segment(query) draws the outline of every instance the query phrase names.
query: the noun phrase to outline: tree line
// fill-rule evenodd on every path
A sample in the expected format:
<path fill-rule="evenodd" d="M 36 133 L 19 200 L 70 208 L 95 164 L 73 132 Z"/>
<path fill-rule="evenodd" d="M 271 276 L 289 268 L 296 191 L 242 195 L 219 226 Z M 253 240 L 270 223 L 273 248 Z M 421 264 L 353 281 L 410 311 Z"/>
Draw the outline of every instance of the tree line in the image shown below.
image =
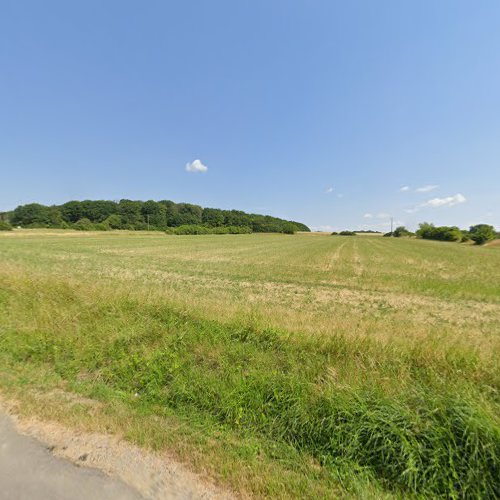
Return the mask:
<path fill-rule="evenodd" d="M 492 225 L 484 224 L 478 224 L 470 227 L 469 230 L 461 229 L 456 226 L 436 226 L 432 223 L 424 222 L 419 224 L 419 228 L 414 234 L 403 226 L 398 227 L 392 232 L 383 235 L 387 237 L 394 237 L 415 236 L 419 238 L 441 241 L 454 242 L 465 242 L 472 241 L 476 244 L 480 245 L 497 238 L 500 236 Z"/>
<path fill-rule="evenodd" d="M 32 203 L 18 206 L 13 211 L 0 213 L 0 225 L 6 229 L 10 226 L 26 228 L 50 228 L 92 230 L 109 230 L 116 229 L 139 230 L 160 230 L 178 234 L 200 234 L 205 232 L 224 233 L 268 232 L 291 233 L 298 231 L 311 231 L 306 225 L 298 222 L 285 220 L 267 215 L 253 214 L 237 210 L 225 210 L 214 208 L 204 208 L 198 205 L 187 203 L 176 203 L 169 200 L 153 201 L 155 200 L 142 201 L 123 199 L 117 202 L 108 200 L 99 200 L 69 201 L 61 205 L 48 206 L 37 203 Z"/>

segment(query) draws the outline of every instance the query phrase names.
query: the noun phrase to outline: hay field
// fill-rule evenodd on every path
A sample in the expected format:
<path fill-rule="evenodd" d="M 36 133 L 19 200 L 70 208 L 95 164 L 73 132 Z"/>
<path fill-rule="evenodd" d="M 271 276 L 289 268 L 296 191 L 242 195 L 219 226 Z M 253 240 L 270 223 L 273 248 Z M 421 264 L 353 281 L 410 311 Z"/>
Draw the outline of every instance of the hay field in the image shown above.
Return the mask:
<path fill-rule="evenodd" d="M 24 411 L 77 426 L 117 433 L 142 446 L 165 449 L 241 496 L 322 497 L 477 496 L 493 498 L 498 492 L 500 445 L 498 387 L 500 340 L 500 248 L 394 238 L 256 234 L 247 235 L 167 236 L 160 233 L 98 233 L 22 230 L 0 236 L 0 380 L 2 392 L 21 401 Z M 74 393 L 97 404 L 74 404 Z"/>

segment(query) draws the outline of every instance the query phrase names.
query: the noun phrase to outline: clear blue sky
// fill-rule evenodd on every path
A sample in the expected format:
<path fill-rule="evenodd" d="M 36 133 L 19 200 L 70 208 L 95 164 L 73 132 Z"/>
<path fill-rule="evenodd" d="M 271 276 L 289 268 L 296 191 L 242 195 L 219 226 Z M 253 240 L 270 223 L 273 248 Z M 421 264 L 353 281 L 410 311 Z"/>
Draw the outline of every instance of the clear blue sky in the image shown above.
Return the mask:
<path fill-rule="evenodd" d="M 50 204 L 75 199 L 169 199 L 270 214 L 302 221 L 317 229 L 386 228 L 389 215 L 411 227 L 424 220 L 463 226 L 484 221 L 500 227 L 500 0 L 361 1 L 309 0 L 102 1 L 2 0 L 0 7 L 0 211 L 33 201 Z M 186 164 L 198 159 L 209 168 L 206 172 L 186 172 Z"/>

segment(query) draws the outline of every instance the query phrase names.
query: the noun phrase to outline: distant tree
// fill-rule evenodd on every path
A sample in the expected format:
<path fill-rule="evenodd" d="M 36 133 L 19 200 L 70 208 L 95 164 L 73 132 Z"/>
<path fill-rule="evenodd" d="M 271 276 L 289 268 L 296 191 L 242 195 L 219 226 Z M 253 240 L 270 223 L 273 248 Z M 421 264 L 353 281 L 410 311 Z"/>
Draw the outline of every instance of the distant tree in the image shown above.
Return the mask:
<path fill-rule="evenodd" d="M 417 237 L 425 239 L 429 239 L 441 241 L 461 241 L 463 236 L 463 232 L 459 228 L 455 226 L 443 226 L 437 227 L 429 223 L 425 222 L 419 224 L 419 228 L 416 233 Z"/>
<path fill-rule="evenodd" d="M 356 233 L 352 231 L 345 230 L 340 232 L 339 231 L 339 235 L 344 236 L 356 236 Z"/>
<path fill-rule="evenodd" d="M 144 224 L 144 218 L 141 211 L 143 203 L 139 201 L 128 200 L 123 198 L 118 204 L 118 213 L 121 217 L 122 225 L 125 228 L 134 229 L 136 225 L 140 224 Z"/>
<path fill-rule="evenodd" d="M 188 225 L 202 225 L 202 207 L 196 205 L 185 203 L 178 203 L 177 206 L 177 213 L 174 215 L 173 220 L 171 225 L 175 226 Z"/>
<path fill-rule="evenodd" d="M 113 214 L 108 217 L 103 223 L 107 225 L 110 229 L 121 229 L 122 227 L 122 221 L 121 217 L 117 214 Z"/>
<path fill-rule="evenodd" d="M 223 226 L 225 222 L 225 219 L 223 211 L 219 209 L 209 208 L 204 208 L 202 214 L 202 222 L 206 225 L 212 227 L 216 227 Z"/>
<path fill-rule="evenodd" d="M 470 227 L 469 231 L 469 235 L 470 239 L 474 241 L 478 245 L 483 244 L 496 238 L 496 232 L 493 226 L 485 224 L 478 224 Z"/>
<path fill-rule="evenodd" d="M 80 201 L 70 201 L 61 205 L 60 209 L 64 220 L 69 223 L 74 223 L 83 217 L 83 212 L 82 207 Z"/>
<path fill-rule="evenodd" d="M 332 235 L 338 235 L 338 232 L 335 232 L 335 231 L 330 234 Z"/>
<path fill-rule="evenodd" d="M 50 225 L 52 220 L 51 213 L 48 207 L 37 203 L 28 204 L 19 206 L 13 211 L 11 223 L 14 225 L 38 227 L 46 227 Z"/>
<path fill-rule="evenodd" d="M 149 200 L 144 202 L 142 206 L 141 211 L 144 221 L 151 227 L 159 229 L 164 229 L 167 225 L 167 221 L 166 210 L 165 206 L 153 200 Z"/>
<path fill-rule="evenodd" d="M 10 223 L 6 221 L 0 220 L 0 231 L 10 231 L 13 229 L 11 224 Z"/>
<path fill-rule="evenodd" d="M 411 236 L 414 233 L 412 233 L 407 229 L 403 226 L 399 226 L 393 231 L 392 235 L 395 237 Z"/>
<path fill-rule="evenodd" d="M 77 230 L 88 231 L 93 230 L 94 226 L 91 221 L 87 218 L 82 218 L 75 223 L 73 227 Z"/>

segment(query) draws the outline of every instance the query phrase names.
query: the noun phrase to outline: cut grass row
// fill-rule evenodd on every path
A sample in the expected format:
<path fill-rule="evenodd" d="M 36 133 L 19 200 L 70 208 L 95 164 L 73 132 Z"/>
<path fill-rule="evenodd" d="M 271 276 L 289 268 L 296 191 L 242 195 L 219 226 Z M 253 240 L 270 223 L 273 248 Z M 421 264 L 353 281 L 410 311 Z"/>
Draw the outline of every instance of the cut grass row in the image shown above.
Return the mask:
<path fill-rule="evenodd" d="M 17 374 L 28 368 L 67 388 L 102 401 L 119 400 L 130 411 L 147 416 L 172 417 L 191 424 L 205 437 L 254 443 L 237 460 L 261 474 L 254 461 L 277 462 L 290 472 L 296 463 L 316 463 L 295 474 L 296 480 L 284 485 L 279 469 L 269 468 L 264 481 L 248 482 L 249 493 L 273 495 L 279 490 L 281 495 L 308 496 L 326 495 L 325 487 L 353 495 L 372 494 L 484 498 L 499 497 L 500 432 L 497 372 L 494 357 L 488 365 L 471 350 L 422 343 L 406 347 L 335 335 L 315 337 L 252 325 L 245 320 L 226 323 L 195 317 L 156 300 L 105 285 L 93 286 L 59 278 L 16 272 L 1 273 L 0 310 L 0 358 L 5 371 Z M 225 478 L 231 485 L 238 483 L 238 466 Z M 22 387 L 22 377 L 12 384 Z"/>

